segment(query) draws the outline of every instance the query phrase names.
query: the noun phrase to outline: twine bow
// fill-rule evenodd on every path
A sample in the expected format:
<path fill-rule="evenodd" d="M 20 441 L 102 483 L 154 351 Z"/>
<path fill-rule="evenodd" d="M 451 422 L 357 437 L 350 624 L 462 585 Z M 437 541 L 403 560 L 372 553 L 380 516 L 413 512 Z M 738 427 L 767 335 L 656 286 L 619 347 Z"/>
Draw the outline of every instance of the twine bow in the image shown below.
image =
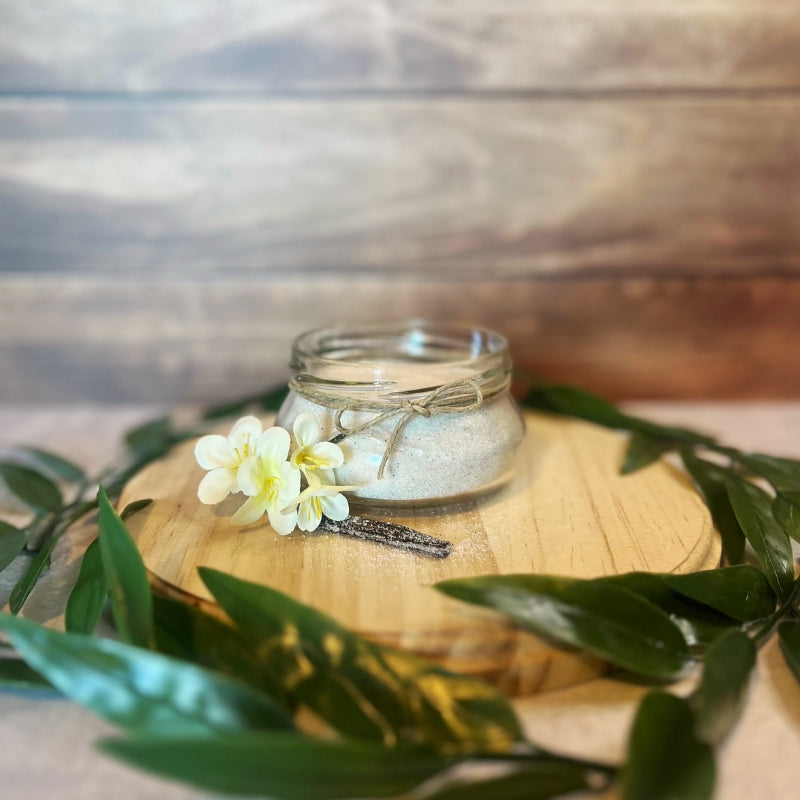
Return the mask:
<path fill-rule="evenodd" d="M 444 384 L 423 396 L 412 400 L 381 403 L 379 413 L 374 417 L 358 425 L 348 427 L 342 423 L 342 417 L 345 412 L 376 411 L 376 403 L 349 402 L 337 409 L 333 422 L 340 433 L 330 441 L 336 443 L 349 436 L 357 434 L 376 426 L 389 419 L 400 416 L 388 440 L 385 451 L 377 472 L 378 479 L 382 479 L 386 465 L 393 452 L 406 425 L 417 415 L 427 419 L 442 413 L 453 413 L 474 411 L 481 407 L 484 401 L 484 394 L 478 382 L 472 378 Z"/>

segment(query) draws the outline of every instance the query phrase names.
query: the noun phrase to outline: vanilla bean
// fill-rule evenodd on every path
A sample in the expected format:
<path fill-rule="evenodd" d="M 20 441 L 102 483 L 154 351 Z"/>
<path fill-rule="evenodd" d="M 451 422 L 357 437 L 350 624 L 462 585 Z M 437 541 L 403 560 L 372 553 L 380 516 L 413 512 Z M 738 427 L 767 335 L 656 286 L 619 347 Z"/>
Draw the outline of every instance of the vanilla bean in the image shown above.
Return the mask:
<path fill-rule="evenodd" d="M 354 516 L 350 516 L 344 520 L 336 522 L 324 517 L 317 530 L 350 536 L 363 540 L 378 542 L 394 547 L 437 558 L 446 558 L 452 550 L 452 543 L 420 532 L 406 526 L 375 519 Z"/>

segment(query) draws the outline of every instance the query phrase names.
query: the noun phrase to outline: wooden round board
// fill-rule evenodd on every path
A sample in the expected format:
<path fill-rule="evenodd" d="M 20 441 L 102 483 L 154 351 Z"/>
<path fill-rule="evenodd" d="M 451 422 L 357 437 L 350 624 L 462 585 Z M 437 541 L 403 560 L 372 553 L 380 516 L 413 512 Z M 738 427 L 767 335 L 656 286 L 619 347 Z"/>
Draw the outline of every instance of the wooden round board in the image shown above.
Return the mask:
<path fill-rule="evenodd" d="M 319 533 L 278 536 L 266 523 L 241 531 L 228 520 L 244 499 L 239 494 L 212 508 L 197 501 L 196 490 L 203 473 L 193 459 L 193 442 L 188 442 L 135 476 L 126 487 L 119 506 L 144 497 L 156 502 L 127 520 L 148 568 L 157 579 L 192 596 L 211 599 L 197 573 L 197 566 L 211 566 L 245 579 L 266 584 L 328 613 L 349 628 L 379 642 L 410 650 L 458 671 L 483 677 L 510 694 L 528 694 L 582 682 L 601 674 L 605 666 L 597 659 L 557 648 L 505 622 L 499 614 L 444 597 L 430 586 L 443 579 L 487 574 L 544 573 L 589 578 L 635 570 L 682 573 L 718 566 L 721 547 L 704 505 L 683 474 L 662 461 L 624 478 L 617 473 L 626 447 L 624 436 L 578 421 L 528 413 L 526 438 L 520 450 L 515 479 L 506 487 L 482 499 L 443 511 L 407 510 L 392 520 L 454 543 L 450 557 L 439 560 L 340 535 Z"/>

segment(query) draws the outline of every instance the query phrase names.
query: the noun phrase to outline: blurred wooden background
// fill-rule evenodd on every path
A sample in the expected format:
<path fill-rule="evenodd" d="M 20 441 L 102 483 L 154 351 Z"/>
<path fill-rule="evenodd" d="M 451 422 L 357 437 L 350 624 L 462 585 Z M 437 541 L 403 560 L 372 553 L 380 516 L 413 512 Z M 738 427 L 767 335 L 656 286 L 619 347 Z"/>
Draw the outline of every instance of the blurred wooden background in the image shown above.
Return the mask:
<path fill-rule="evenodd" d="M 477 322 L 508 335 L 517 363 L 550 379 L 579 383 L 618 398 L 795 397 L 800 393 L 800 11 L 797 0 L 438 0 L 190 1 L 1 0 L 0 25 L 0 402 L 222 400 L 282 380 L 293 335 L 322 323 L 415 316 Z"/>

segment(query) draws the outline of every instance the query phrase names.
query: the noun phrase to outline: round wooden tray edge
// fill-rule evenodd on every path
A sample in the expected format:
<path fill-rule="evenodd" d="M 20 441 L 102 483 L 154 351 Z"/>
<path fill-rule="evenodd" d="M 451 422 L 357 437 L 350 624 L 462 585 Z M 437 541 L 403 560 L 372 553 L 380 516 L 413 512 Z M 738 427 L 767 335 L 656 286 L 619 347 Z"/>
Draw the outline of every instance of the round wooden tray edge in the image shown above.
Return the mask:
<path fill-rule="evenodd" d="M 609 663 L 587 653 L 565 649 L 542 650 L 540 638 L 509 623 L 499 630 L 506 636 L 493 642 L 494 647 L 487 649 L 483 641 L 481 648 L 471 648 L 461 653 L 451 648 L 440 651 L 429 650 L 384 634 L 357 633 L 363 638 L 375 644 L 409 652 L 419 658 L 428 660 L 447 670 L 485 681 L 512 697 L 552 691 L 600 677 L 610 669 Z M 169 598 L 183 602 L 200 610 L 227 624 L 231 624 L 230 618 L 216 603 L 185 590 L 161 578 L 147 568 L 147 577 L 153 589 Z"/>
<path fill-rule="evenodd" d="M 540 692 L 587 681 L 602 675 L 609 667 L 601 660 L 578 652 L 550 647 L 544 640 L 514 626 L 496 612 L 469 606 L 469 613 L 463 612 L 463 623 L 453 627 L 447 625 L 434 632 L 399 630 L 375 631 L 336 620 L 370 641 L 411 652 L 454 671 L 488 680 L 512 695 Z M 721 549 L 719 537 L 707 516 L 702 529 L 680 562 L 668 571 L 677 571 L 687 566 L 693 571 L 708 567 L 711 561 L 717 561 Z M 157 466 L 166 462 L 180 465 L 194 443 L 187 443 L 172 451 L 163 461 L 151 464 L 131 479 L 120 501 L 121 508 L 127 500 L 149 495 L 166 502 L 173 500 L 171 492 L 156 481 L 153 492 L 142 494 L 144 486 L 153 487 L 154 480 L 146 481 L 151 468 L 157 476 Z M 209 598 L 201 596 L 148 570 L 151 583 L 162 593 L 192 605 L 224 621 L 229 621 L 227 615 Z M 184 505 L 184 522 L 193 518 L 188 497 L 179 497 L 179 503 Z M 195 579 L 190 585 L 194 590 L 199 583 Z M 315 604 L 306 598 L 303 602 Z M 431 585 L 423 581 L 420 586 Z"/>

